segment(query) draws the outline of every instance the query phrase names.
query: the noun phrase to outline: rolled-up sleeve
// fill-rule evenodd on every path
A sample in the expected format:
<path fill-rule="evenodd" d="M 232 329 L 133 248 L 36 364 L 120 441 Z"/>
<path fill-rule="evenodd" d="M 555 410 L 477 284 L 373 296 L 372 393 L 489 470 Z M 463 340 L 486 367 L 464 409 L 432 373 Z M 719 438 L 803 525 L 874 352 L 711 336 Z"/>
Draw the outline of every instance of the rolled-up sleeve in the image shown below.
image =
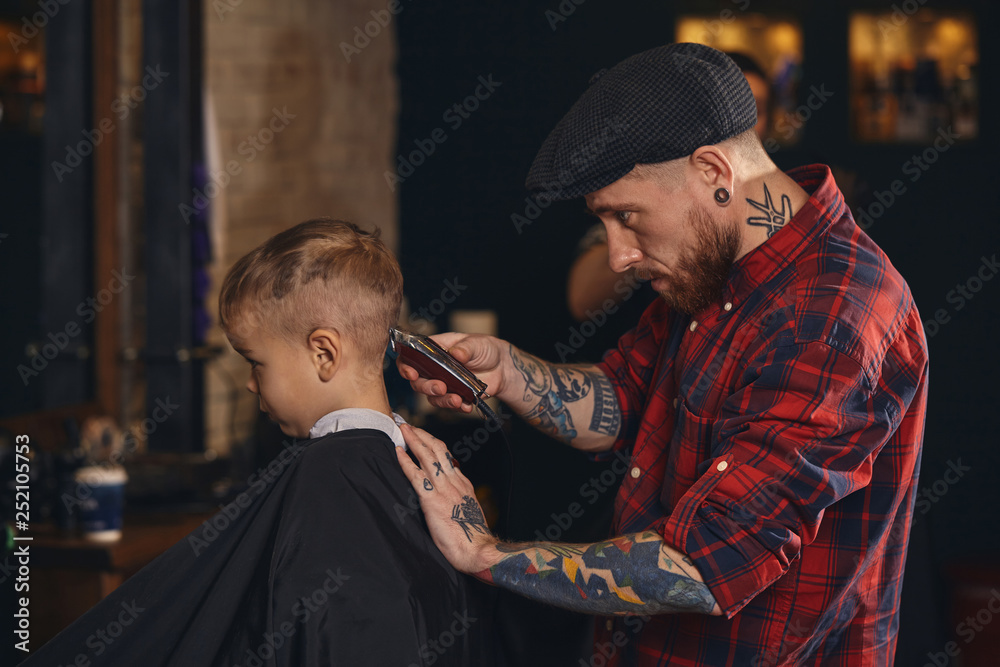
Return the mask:
<path fill-rule="evenodd" d="M 782 576 L 803 547 L 815 539 L 826 508 L 869 483 L 873 460 L 899 421 L 899 397 L 873 389 L 877 385 L 854 359 L 823 342 L 776 345 L 749 364 L 742 375 L 743 384 L 727 398 L 719 417 L 710 423 L 710 456 L 701 475 L 657 527 L 667 544 L 690 556 L 727 617 L 731 617 L 751 599 Z M 686 414 L 676 428 L 707 433 L 698 427 L 698 415 Z"/>

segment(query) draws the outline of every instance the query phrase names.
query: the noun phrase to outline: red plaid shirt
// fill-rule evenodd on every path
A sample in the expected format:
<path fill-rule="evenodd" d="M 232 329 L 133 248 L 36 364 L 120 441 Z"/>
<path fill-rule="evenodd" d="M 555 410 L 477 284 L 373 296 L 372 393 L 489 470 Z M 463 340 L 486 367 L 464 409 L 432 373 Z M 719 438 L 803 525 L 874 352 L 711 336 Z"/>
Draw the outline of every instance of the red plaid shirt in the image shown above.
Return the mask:
<path fill-rule="evenodd" d="M 672 311 L 659 298 L 600 365 L 615 385 L 624 421 L 615 449 L 632 449 L 631 464 L 616 500 L 614 533 L 622 534 L 651 529 L 692 559 L 725 614 L 721 617 L 687 614 L 599 619 L 594 664 L 745 666 L 807 665 L 892 666 L 903 568 L 915 497 L 924 426 L 928 371 L 927 350 L 921 322 L 907 284 L 872 240 L 855 223 L 827 167 L 813 165 L 789 173 L 812 197 L 784 228 L 735 264 L 720 301 L 692 317 Z"/>

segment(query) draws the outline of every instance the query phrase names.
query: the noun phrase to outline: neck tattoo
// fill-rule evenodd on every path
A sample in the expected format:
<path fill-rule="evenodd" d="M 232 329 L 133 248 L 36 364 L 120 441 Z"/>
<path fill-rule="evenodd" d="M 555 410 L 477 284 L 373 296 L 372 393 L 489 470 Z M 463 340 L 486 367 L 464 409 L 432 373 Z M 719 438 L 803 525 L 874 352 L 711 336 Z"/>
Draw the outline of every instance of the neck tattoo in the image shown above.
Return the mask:
<path fill-rule="evenodd" d="M 780 210 L 775 205 L 771 194 L 765 182 L 764 187 L 764 202 L 758 202 L 749 198 L 745 199 L 749 204 L 762 213 L 762 216 L 752 216 L 747 219 L 748 225 L 765 227 L 769 238 L 787 223 L 793 214 L 790 199 L 787 194 L 782 194 Z"/>

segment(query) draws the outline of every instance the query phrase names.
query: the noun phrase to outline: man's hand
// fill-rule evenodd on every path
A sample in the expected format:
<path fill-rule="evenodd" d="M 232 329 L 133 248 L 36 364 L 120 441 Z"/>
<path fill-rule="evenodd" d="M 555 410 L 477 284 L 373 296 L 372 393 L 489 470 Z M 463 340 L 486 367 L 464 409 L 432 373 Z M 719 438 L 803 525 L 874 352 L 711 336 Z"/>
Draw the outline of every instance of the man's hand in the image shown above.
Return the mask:
<path fill-rule="evenodd" d="M 400 447 L 396 449 L 402 469 L 417 492 L 432 538 L 447 560 L 458 570 L 533 599 L 579 612 L 599 614 L 648 614 L 691 612 L 718 615 L 721 611 L 697 570 L 686 556 L 668 547 L 656 532 L 627 535 L 592 544 L 535 543 L 513 544 L 500 542 L 489 530 L 471 483 L 457 468 L 444 443 L 422 430 L 403 424 L 401 428 L 404 438 L 419 461 L 419 468 Z"/>
<path fill-rule="evenodd" d="M 397 447 L 396 452 L 404 473 L 416 491 L 433 540 L 447 560 L 459 571 L 471 574 L 492 567 L 502 556 L 495 547 L 499 540 L 490 532 L 470 481 L 462 474 L 444 443 L 423 430 L 403 424 L 401 430 L 405 440 L 419 462 L 419 467 L 412 462 L 402 448 Z"/>
<path fill-rule="evenodd" d="M 515 348 L 507 342 L 490 336 L 448 333 L 434 336 L 434 340 L 487 384 L 487 392 L 502 401 L 517 414 L 544 433 L 583 451 L 606 451 L 613 445 L 621 426 L 621 414 L 614 388 L 603 371 L 592 365 L 551 364 Z M 448 393 L 445 382 L 421 377 L 417 370 L 399 358 L 397 364 L 401 376 L 409 381 L 414 390 L 430 397 L 430 402 L 438 407 L 471 411 L 473 406 L 464 403 L 458 394 Z"/>
<path fill-rule="evenodd" d="M 503 400 L 502 393 L 506 384 L 505 375 L 510 367 L 510 344 L 492 336 L 456 333 L 445 333 L 430 337 L 471 371 L 483 382 L 487 384 L 487 393 Z M 459 395 L 447 392 L 446 384 L 439 380 L 433 380 L 420 376 L 417 370 L 398 357 L 397 366 L 402 377 L 410 382 L 414 390 L 428 396 L 431 403 L 437 407 L 459 409 L 465 412 L 470 412 L 474 406 L 463 402 Z"/>

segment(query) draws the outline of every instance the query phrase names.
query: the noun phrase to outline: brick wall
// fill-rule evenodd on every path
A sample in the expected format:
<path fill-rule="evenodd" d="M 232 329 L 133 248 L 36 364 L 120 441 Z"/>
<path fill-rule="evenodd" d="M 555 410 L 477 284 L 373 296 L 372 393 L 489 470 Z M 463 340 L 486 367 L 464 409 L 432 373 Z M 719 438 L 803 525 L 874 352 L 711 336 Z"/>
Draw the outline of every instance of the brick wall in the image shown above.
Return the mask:
<path fill-rule="evenodd" d="M 228 269 L 237 259 L 270 236 L 305 219 L 326 215 L 350 220 L 366 227 L 379 225 L 389 246 L 397 251 L 397 201 L 384 182 L 383 171 L 392 168 L 398 109 L 398 86 L 395 72 L 396 40 L 393 22 L 367 26 L 374 37 L 347 61 L 340 42 L 353 42 L 356 28 L 373 21 L 372 10 L 388 20 L 385 0 L 220 0 L 204 3 L 206 94 L 214 116 L 211 165 L 213 172 L 229 168 L 233 174 L 228 185 L 212 200 L 215 258 L 209 302 L 214 313 L 219 285 Z M 207 367 L 206 447 L 225 455 L 234 440 L 247 437 L 257 413 L 256 398 L 244 389 L 250 368 L 229 347 L 220 330 L 214 328 L 208 342 L 224 344 L 227 353 Z M 237 396 L 235 429 L 231 429 L 232 396 Z"/>

